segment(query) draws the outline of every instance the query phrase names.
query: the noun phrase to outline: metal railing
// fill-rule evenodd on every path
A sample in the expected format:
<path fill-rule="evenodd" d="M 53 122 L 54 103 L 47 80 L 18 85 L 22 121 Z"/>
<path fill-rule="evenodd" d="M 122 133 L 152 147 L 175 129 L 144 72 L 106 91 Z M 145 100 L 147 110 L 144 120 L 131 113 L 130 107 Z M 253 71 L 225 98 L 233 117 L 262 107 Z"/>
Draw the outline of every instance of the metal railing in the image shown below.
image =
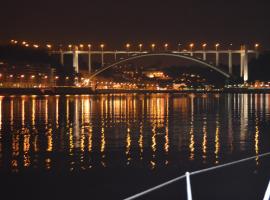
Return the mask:
<path fill-rule="evenodd" d="M 163 183 L 153 187 L 141 192 L 126 198 L 123 200 L 133 200 L 143 196 L 157 190 L 176 182 L 185 178 L 186 178 L 186 184 L 187 196 L 187 200 L 192 200 L 192 196 L 191 185 L 190 176 L 199 174 L 214 170 L 225 167 L 238 164 L 244 162 L 262 157 L 269 156 L 270 154 L 270 152 L 266 153 L 246 158 L 231 162 L 215 166 L 199 170 L 191 172 L 186 172 L 185 174 L 175 178 Z M 269 181 L 263 200 L 270 200 L 270 183 Z"/>

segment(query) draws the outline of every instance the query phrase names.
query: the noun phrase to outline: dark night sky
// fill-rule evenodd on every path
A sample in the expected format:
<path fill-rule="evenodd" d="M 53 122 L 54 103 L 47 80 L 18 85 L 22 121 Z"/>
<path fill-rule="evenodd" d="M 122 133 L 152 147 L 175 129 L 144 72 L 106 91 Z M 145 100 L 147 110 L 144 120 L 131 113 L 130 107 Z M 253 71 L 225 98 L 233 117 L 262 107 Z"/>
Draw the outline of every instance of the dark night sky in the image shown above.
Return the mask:
<path fill-rule="evenodd" d="M 6 0 L 1 2 L 0 19 L 0 40 L 15 39 L 39 42 L 51 41 L 57 43 L 67 43 L 90 42 L 94 45 L 104 41 L 109 47 L 120 46 L 127 42 L 133 43 L 144 42 L 150 43 L 153 42 L 160 43 L 167 42 L 176 44 L 178 42 L 185 43 L 194 42 L 198 44 L 205 41 L 211 43 L 219 42 L 222 44 L 227 44 L 231 42 L 235 44 L 260 42 L 265 48 L 270 48 L 270 0 L 264 0 L 180 0 L 176 1 L 164 0 L 157 1 L 149 0 L 124 0 L 102 0 L 47 0 L 43 1 L 33 0 Z"/>

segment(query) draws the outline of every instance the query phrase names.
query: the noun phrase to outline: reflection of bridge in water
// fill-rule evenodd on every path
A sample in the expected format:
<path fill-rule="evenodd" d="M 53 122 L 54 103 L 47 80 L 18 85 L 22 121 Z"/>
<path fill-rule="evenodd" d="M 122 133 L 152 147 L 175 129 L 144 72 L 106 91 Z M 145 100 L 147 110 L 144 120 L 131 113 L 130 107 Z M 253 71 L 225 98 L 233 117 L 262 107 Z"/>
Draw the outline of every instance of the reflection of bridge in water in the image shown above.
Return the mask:
<path fill-rule="evenodd" d="M 256 54 L 256 57 L 258 57 L 258 53 L 257 49 L 253 50 L 248 50 L 245 46 L 241 46 L 241 50 L 197 50 L 191 51 L 193 50 L 185 51 L 187 50 L 179 51 L 127 51 L 129 50 L 119 51 L 116 50 L 112 51 L 104 51 L 103 48 L 99 51 L 92 51 L 89 47 L 89 51 L 79 50 L 76 46 L 73 50 L 65 51 L 62 50 L 58 51 L 51 51 L 52 54 L 56 54 L 60 55 L 60 61 L 63 66 L 64 64 L 64 55 L 69 54 L 73 56 L 73 66 L 76 73 L 79 73 L 79 55 L 88 55 L 88 73 L 90 74 L 90 78 L 94 78 L 95 76 L 108 69 L 123 63 L 142 58 L 149 57 L 158 56 L 175 57 L 181 59 L 189 60 L 199 64 L 215 71 L 221 74 L 227 78 L 231 78 L 233 75 L 233 54 L 238 54 L 240 58 L 239 60 L 240 68 L 240 76 L 244 81 L 248 81 L 248 64 L 249 54 Z M 101 68 L 100 68 L 93 72 L 92 69 L 92 55 L 100 55 L 101 61 Z M 220 68 L 220 54 L 226 54 L 228 58 L 227 64 L 228 66 L 228 70 L 224 70 Z M 109 64 L 105 64 L 105 55 L 113 55 L 114 59 L 114 62 Z M 209 54 L 215 55 L 215 62 L 213 63 L 209 61 L 208 56 Z M 124 59 L 119 59 L 119 55 L 125 55 L 128 57 Z"/>

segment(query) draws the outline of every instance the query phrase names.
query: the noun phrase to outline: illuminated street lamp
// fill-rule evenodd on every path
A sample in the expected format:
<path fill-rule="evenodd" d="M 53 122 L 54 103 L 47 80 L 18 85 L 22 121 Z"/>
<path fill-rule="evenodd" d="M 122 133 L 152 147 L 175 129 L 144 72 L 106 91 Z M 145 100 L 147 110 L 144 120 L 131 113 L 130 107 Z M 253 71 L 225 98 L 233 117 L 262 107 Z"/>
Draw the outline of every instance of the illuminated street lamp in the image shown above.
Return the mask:
<path fill-rule="evenodd" d="M 259 56 L 258 47 L 259 49 L 259 44 L 257 43 L 254 45 L 256 54 L 256 58 L 257 60 Z"/>
<path fill-rule="evenodd" d="M 259 44 L 257 42 L 254 46 L 256 50 L 259 48 Z"/>
<path fill-rule="evenodd" d="M 218 49 L 218 48 L 220 45 L 221 44 L 217 43 L 215 45 L 216 52 Z"/>
<path fill-rule="evenodd" d="M 131 44 L 127 43 L 126 46 L 127 51 L 129 51 L 130 45 Z"/>
<path fill-rule="evenodd" d="M 156 50 L 155 49 L 155 44 L 153 44 L 155 43 L 151 44 L 152 51 Z"/>
<path fill-rule="evenodd" d="M 22 74 L 20 77 L 20 78 L 24 78 L 26 76 Z"/>
<path fill-rule="evenodd" d="M 192 43 L 188 46 L 190 47 L 190 51 L 192 51 L 194 46 L 194 43 Z"/>
<path fill-rule="evenodd" d="M 142 51 L 142 46 L 144 45 L 140 44 L 139 45 L 139 50 Z"/>
<path fill-rule="evenodd" d="M 80 50 L 83 50 L 84 46 L 85 45 L 81 44 L 78 46 L 82 49 Z"/>
<path fill-rule="evenodd" d="M 169 50 L 168 49 L 168 43 L 165 43 L 164 46 L 165 51 Z"/>
<path fill-rule="evenodd" d="M 26 45 L 26 43 L 28 42 L 24 41 L 23 40 L 22 45 Z"/>
<path fill-rule="evenodd" d="M 103 68 L 104 64 L 104 55 L 103 50 L 105 45 L 103 44 L 100 45 L 101 51 L 101 65 Z"/>
<path fill-rule="evenodd" d="M 29 44 L 25 44 L 25 47 L 29 47 Z"/>
<path fill-rule="evenodd" d="M 103 50 L 105 45 L 103 44 L 101 44 L 100 47 L 103 52 Z"/>
<path fill-rule="evenodd" d="M 35 44 L 32 46 L 35 48 L 39 48 L 39 45 Z"/>
<path fill-rule="evenodd" d="M 128 43 L 127 42 L 126 47 L 128 54 L 129 57 L 129 52 L 130 44 Z"/>
<path fill-rule="evenodd" d="M 177 51 L 180 51 L 180 48 L 182 44 L 180 43 L 178 43 L 177 47 Z"/>
<path fill-rule="evenodd" d="M 205 43 L 202 44 L 203 51 L 205 51 L 207 44 Z"/>
<path fill-rule="evenodd" d="M 91 45 L 91 44 L 86 45 L 88 46 L 89 51 L 90 51 L 92 46 Z"/>
<path fill-rule="evenodd" d="M 69 43 L 68 47 L 71 52 L 72 47 L 71 43 L 70 45 Z"/>

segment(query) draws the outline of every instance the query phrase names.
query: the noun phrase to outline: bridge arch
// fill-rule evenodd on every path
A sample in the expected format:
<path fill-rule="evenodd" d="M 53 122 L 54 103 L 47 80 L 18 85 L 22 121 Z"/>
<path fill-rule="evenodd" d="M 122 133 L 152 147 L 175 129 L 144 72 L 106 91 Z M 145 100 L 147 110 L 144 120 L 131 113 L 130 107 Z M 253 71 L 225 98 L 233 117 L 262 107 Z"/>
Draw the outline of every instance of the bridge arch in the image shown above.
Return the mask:
<path fill-rule="evenodd" d="M 122 60 L 116 62 L 110 65 L 106 66 L 103 67 L 91 74 L 89 78 L 90 79 L 94 78 L 96 76 L 106 70 L 113 67 L 123 63 L 141 58 L 148 57 L 159 56 L 163 56 L 174 57 L 188 60 L 193 61 L 209 68 L 219 73 L 225 77 L 228 78 L 232 78 L 232 76 L 228 73 L 221 69 L 220 69 L 217 67 L 204 61 L 199 59 L 192 56 L 185 55 L 181 54 L 167 53 L 146 53 L 144 54 L 134 55 Z"/>

